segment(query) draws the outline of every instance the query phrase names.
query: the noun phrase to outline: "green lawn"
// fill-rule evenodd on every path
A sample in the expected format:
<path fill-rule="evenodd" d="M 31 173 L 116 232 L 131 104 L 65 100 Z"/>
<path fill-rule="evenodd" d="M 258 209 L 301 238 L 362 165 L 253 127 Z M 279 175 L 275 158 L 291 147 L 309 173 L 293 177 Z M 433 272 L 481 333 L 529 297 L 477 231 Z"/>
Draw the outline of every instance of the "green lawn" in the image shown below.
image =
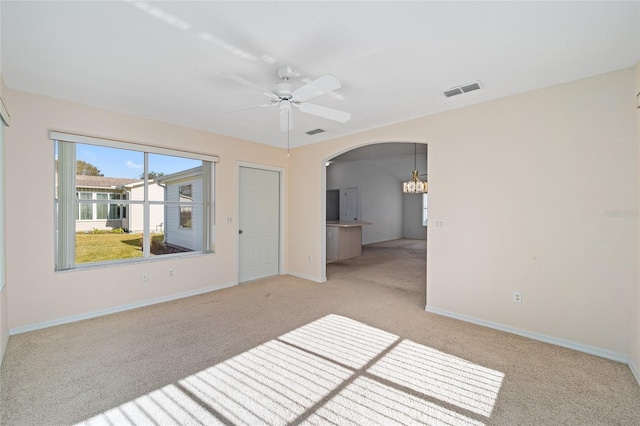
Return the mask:
<path fill-rule="evenodd" d="M 76 264 L 142 257 L 143 255 L 141 248 L 142 234 L 113 233 L 95 234 L 76 233 Z M 154 234 L 153 239 L 160 242 L 163 242 L 163 234 Z"/>

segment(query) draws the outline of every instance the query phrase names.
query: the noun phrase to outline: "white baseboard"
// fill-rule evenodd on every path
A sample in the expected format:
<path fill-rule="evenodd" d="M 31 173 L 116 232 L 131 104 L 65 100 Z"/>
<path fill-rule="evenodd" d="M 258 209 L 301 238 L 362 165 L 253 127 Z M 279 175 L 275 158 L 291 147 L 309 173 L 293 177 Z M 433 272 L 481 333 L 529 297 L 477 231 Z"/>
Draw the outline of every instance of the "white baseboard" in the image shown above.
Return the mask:
<path fill-rule="evenodd" d="M 628 365 L 631 371 L 639 385 L 640 385 L 640 370 L 638 367 L 632 359 L 629 359 L 628 361 Z"/>
<path fill-rule="evenodd" d="M 583 344 L 542 334 L 536 333 L 489 321 L 484 320 L 469 316 L 452 312 L 434 307 L 426 306 L 425 310 L 429 312 L 486 327 L 502 331 L 540 341 L 575 350 L 619 362 L 628 364 L 628 358 L 626 355 L 613 352 L 599 348 Z"/>
<path fill-rule="evenodd" d="M 8 342 L 9 338 L 9 334 L 7 333 L 2 340 L 1 342 L 0 340 L 0 365 L 2 364 L 2 360 L 3 360 L 6 349 Z"/>
<path fill-rule="evenodd" d="M 14 335 L 60 325 L 102 316 L 152 305 L 202 294 L 230 287 L 235 285 L 235 283 L 226 283 L 198 289 L 176 294 L 134 303 L 87 313 L 65 317 L 49 321 L 13 328 L 9 330 L 9 335 Z"/>
<path fill-rule="evenodd" d="M 307 275 L 289 271 L 288 270 L 287 274 L 290 275 L 300 278 L 319 283 L 323 283 L 326 282 L 326 278 L 323 279 L 321 278 Z"/>
<path fill-rule="evenodd" d="M 364 242 L 363 240 L 362 244 L 363 246 L 368 245 L 380 243 L 390 241 L 396 241 L 394 240 L 402 239 L 402 237 L 398 237 L 396 238 L 385 238 L 377 240 L 368 241 Z"/>

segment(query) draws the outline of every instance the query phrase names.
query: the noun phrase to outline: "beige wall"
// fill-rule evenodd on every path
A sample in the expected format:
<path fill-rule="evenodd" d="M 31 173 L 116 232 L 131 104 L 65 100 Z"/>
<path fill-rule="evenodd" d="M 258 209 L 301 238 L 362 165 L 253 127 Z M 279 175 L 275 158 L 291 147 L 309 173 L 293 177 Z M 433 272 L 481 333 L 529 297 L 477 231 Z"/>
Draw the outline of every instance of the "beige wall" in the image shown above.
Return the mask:
<path fill-rule="evenodd" d="M 634 291 L 631 298 L 632 307 L 630 323 L 630 327 L 629 364 L 640 384 L 640 277 L 635 281 Z M 640 61 L 635 67 L 634 94 L 640 93 Z M 640 108 L 635 108 L 636 128 L 636 143 L 640 147 Z M 640 265 L 640 258 L 636 260 Z"/>
<path fill-rule="evenodd" d="M 428 241 L 427 307 L 593 348 L 612 358 L 627 359 L 631 291 L 638 281 L 638 217 L 608 217 L 606 212 L 634 210 L 638 205 L 638 145 L 633 123 L 635 111 L 628 107 L 632 102 L 633 70 L 627 69 L 373 130 L 293 150 L 290 171 L 289 234 L 298 237 L 289 241 L 289 271 L 318 280 L 324 279 L 324 264 L 307 262 L 308 256 L 321 260 L 323 232 L 321 224 L 324 188 L 324 160 L 355 147 L 377 142 L 401 141 L 429 143 L 429 220 L 445 219 L 445 230 L 430 229 Z M 513 290 L 522 291 L 523 304 L 512 303 Z M 307 191 L 315 187 L 322 191 Z"/>
<path fill-rule="evenodd" d="M 614 355 L 630 355 L 637 365 L 639 346 L 638 327 L 629 330 L 629 319 L 638 319 L 639 251 L 638 217 L 606 214 L 634 210 L 639 206 L 640 147 L 636 111 L 631 109 L 639 79 L 636 67 L 377 129 L 292 150 L 287 173 L 286 206 L 288 220 L 285 227 L 288 238 L 286 244 L 286 270 L 321 282 L 324 278 L 323 247 L 324 232 L 323 213 L 325 160 L 348 150 L 371 143 L 396 141 L 429 143 L 430 219 L 445 219 L 446 230 L 431 230 L 428 241 L 428 307 L 596 348 Z M 7 286 L 0 296 L 0 310 L 5 313 L 10 296 L 8 327 L 17 328 L 235 282 L 236 246 L 235 224 L 226 224 L 224 217 L 236 217 L 236 160 L 287 168 L 287 155 L 281 149 L 7 89 L 2 96 L 11 108 L 12 126 L 6 130 L 7 181 L 21 183 L 7 187 L 7 264 Z M 53 272 L 53 143 L 47 138 L 50 129 L 185 149 L 221 155 L 216 172 L 217 254 L 59 273 Z M 511 301 L 513 290 L 523 291 L 523 304 L 517 305 Z M 149 273 L 149 282 L 141 283 L 141 272 Z M 176 278 L 167 278 L 169 268 L 176 270 Z M 24 188 L 31 188 L 29 197 L 24 197 Z"/>
<path fill-rule="evenodd" d="M 232 284 L 236 282 L 235 260 L 236 246 L 236 164 L 238 160 L 286 168 L 288 159 L 284 150 L 200 131 L 8 89 L 6 95 L 11 106 L 12 124 L 7 130 L 7 181 L 13 183 L 6 190 L 7 212 L 7 256 L 10 305 L 9 325 L 11 329 L 104 310 L 211 287 Z M 212 255 L 169 259 L 158 262 L 139 263 L 95 269 L 54 273 L 53 220 L 53 144 L 48 138 L 49 129 L 97 136 L 219 155 L 220 161 L 216 167 L 216 253 Z M 141 283 L 142 272 L 148 272 L 149 282 Z M 176 278 L 168 278 L 168 269 L 174 269 Z M 226 224 L 225 217 L 234 217 L 234 223 Z"/>

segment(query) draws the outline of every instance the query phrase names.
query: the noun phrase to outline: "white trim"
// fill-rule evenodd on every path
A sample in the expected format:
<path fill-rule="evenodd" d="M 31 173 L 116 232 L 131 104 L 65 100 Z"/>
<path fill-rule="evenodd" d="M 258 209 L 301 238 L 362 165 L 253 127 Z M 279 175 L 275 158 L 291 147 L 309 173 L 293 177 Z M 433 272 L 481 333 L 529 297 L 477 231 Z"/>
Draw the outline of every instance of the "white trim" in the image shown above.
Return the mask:
<path fill-rule="evenodd" d="M 323 283 L 327 281 L 326 278 L 320 278 L 304 274 L 293 272 L 288 271 L 286 274 L 300 278 L 318 283 Z"/>
<path fill-rule="evenodd" d="M 502 324 L 484 320 L 469 316 L 452 312 L 438 308 L 426 306 L 425 311 L 428 312 L 490 328 L 529 338 L 535 340 L 575 350 L 626 364 L 628 363 L 628 358 L 626 355 L 583 344 L 538 333 L 528 331 L 508 326 Z"/>
<path fill-rule="evenodd" d="M 84 135 L 74 134 L 55 131 L 51 130 L 49 138 L 52 140 L 71 142 L 85 144 L 103 146 L 128 150 L 134 150 L 151 153 L 173 156 L 178 156 L 177 153 L 184 153 L 186 157 L 204 161 L 219 162 L 219 157 L 214 155 L 181 150 L 173 148 L 172 149 L 143 144 L 102 138 Z"/>
<path fill-rule="evenodd" d="M 628 363 L 628 365 L 637 382 L 638 382 L 638 385 L 640 385 L 640 370 L 636 365 L 631 358 L 629 358 Z"/>
<path fill-rule="evenodd" d="M 371 242 L 362 243 L 362 246 L 381 243 L 391 241 L 404 238 L 401 236 L 398 237 L 394 238 L 386 238 L 377 240 L 369 241 Z"/>
<path fill-rule="evenodd" d="M 217 285 L 198 289 L 185 292 L 134 303 L 87 313 L 65 317 L 54 320 L 13 328 L 9 330 L 9 335 L 14 335 L 60 325 L 84 320 L 143 307 L 203 294 L 206 293 L 234 286 L 236 283 L 225 283 Z"/>
<path fill-rule="evenodd" d="M 0 365 L 1 365 L 4 358 L 4 354 L 5 354 L 9 339 L 9 333 L 6 333 L 5 337 L 0 342 Z"/>
<path fill-rule="evenodd" d="M 322 283 L 327 281 L 326 264 L 327 264 L 326 255 L 326 239 L 327 235 L 326 222 L 326 196 L 327 190 L 326 186 L 327 178 L 326 172 L 327 168 L 326 163 L 327 159 L 321 162 L 321 211 L 320 232 L 320 246 L 321 250 L 320 257 L 320 279 L 318 282 Z"/>
<path fill-rule="evenodd" d="M 5 170 L 5 145 L 5 126 L 3 122 L 0 122 L 0 292 L 5 287 L 6 281 L 6 259 L 5 255 L 6 249 L 6 230 L 5 207 L 6 203 L 5 198 L 6 183 Z M 2 351 L 0 351 L 0 361 L 1 357 Z"/>
<path fill-rule="evenodd" d="M 261 164 L 242 161 L 236 161 L 236 217 L 235 224 L 236 252 L 234 269 L 235 271 L 235 281 L 239 283 L 239 275 L 240 242 L 239 238 L 240 190 L 240 168 L 243 167 L 278 172 L 279 174 L 279 196 L 280 200 L 279 211 L 280 220 L 279 225 L 279 257 L 278 274 L 281 275 L 285 274 L 285 254 L 286 230 L 285 226 L 286 206 L 285 201 L 286 195 L 285 191 L 286 175 L 285 169 L 281 167 L 265 165 Z"/>
<path fill-rule="evenodd" d="M 202 176 L 203 174 L 202 166 L 198 166 L 193 168 L 181 171 L 167 175 L 158 177 L 154 180 L 158 183 L 161 184 L 165 182 L 176 182 L 182 180 L 188 181 L 198 176 Z"/>

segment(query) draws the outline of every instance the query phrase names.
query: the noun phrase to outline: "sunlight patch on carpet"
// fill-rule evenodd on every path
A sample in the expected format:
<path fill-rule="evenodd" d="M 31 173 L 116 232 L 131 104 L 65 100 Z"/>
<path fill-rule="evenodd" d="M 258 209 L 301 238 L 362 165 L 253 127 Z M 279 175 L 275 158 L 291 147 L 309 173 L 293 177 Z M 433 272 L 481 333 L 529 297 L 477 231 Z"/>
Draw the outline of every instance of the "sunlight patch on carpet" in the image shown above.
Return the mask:
<path fill-rule="evenodd" d="M 456 405 L 460 407 L 488 417 L 491 413 L 505 374 L 478 365 L 405 339 L 369 370 L 370 373 L 418 392 Z"/>
<path fill-rule="evenodd" d="M 488 422 L 504 378 L 504 374 L 356 321 L 337 315 L 328 315 L 211 367 L 79 423 L 84 426 L 113 425 L 205 425 L 228 424 L 244 425 L 333 424 L 369 424 L 374 425 L 411 424 L 480 426 Z"/>
<path fill-rule="evenodd" d="M 479 426 L 484 424 L 425 400 L 419 398 L 373 380 L 366 377 L 359 377 L 306 420 L 303 424 L 316 425 L 324 425 L 328 423 L 339 424 L 351 423 L 356 424 L 393 425 L 421 424 L 430 425 L 458 425 Z"/>

